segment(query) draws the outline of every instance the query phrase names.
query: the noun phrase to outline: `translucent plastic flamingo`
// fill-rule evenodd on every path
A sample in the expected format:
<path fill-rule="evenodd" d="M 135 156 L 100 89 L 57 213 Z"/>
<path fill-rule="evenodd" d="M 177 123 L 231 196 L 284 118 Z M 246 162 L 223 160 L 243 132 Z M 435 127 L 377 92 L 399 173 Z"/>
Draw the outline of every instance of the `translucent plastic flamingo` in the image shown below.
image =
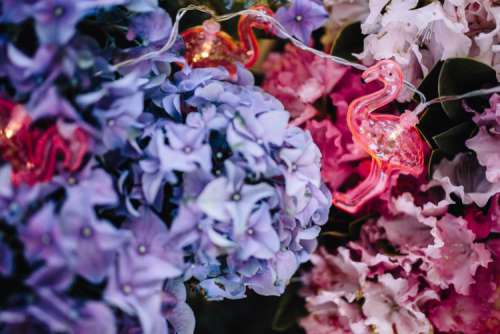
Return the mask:
<path fill-rule="evenodd" d="M 239 20 L 238 29 L 239 41 L 235 41 L 231 36 L 220 30 L 220 25 L 216 21 L 210 20 L 205 21 L 202 26 L 193 27 L 181 33 L 186 46 L 185 57 L 188 63 L 193 67 L 212 67 L 223 66 L 233 75 L 237 73 L 236 61 L 240 62 L 248 68 L 254 65 L 259 57 L 259 48 L 258 43 L 253 31 L 254 28 L 261 29 L 269 32 L 272 28 L 271 24 L 263 20 L 262 18 L 249 15 L 242 15 Z M 273 11 L 265 6 L 255 6 L 251 9 L 262 11 L 269 15 L 273 15 Z"/>
<path fill-rule="evenodd" d="M 45 182 L 51 179 L 57 166 L 58 159 L 62 159 L 62 167 L 71 172 L 79 168 L 87 151 L 88 145 L 88 136 L 83 130 L 76 128 L 71 135 L 71 140 L 60 134 L 55 124 L 45 130 L 31 129 L 31 119 L 24 108 L 20 105 L 16 105 L 0 98 L 0 150 L 1 158 L 12 165 L 12 179 L 14 184 L 26 183 L 32 185 L 38 182 Z"/>
<path fill-rule="evenodd" d="M 395 62 L 388 60 L 379 62 L 365 71 L 361 76 L 366 83 L 378 80 L 383 83 L 383 89 L 354 100 L 349 106 L 347 116 L 348 126 L 355 142 L 361 146 L 372 158 L 369 176 L 354 188 L 345 193 L 334 193 L 333 204 L 342 210 L 352 213 L 359 211 L 364 204 L 384 191 L 390 184 L 390 177 L 397 173 L 407 174 L 418 176 L 424 171 L 424 156 L 425 144 L 415 127 L 418 120 L 414 114 L 407 112 L 400 116 L 385 114 L 373 114 L 373 112 L 396 99 L 403 85 L 403 76 L 400 66 Z"/>

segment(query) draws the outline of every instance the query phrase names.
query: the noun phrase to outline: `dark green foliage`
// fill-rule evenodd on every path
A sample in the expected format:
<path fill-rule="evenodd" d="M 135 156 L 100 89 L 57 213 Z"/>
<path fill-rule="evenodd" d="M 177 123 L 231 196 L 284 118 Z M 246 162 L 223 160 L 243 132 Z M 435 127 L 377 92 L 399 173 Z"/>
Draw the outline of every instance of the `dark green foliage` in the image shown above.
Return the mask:
<path fill-rule="evenodd" d="M 364 36 L 361 31 L 361 22 L 356 22 L 346 26 L 339 34 L 332 47 L 331 54 L 335 56 L 341 57 L 353 61 L 357 61 L 353 54 L 362 52 L 363 48 L 363 44 Z"/>
<path fill-rule="evenodd" d="M 448 101 L 431 105 L 422 115 L 417 127 L 433 151 L 429 163 L 429 171 L 433 170 L 430 165 L 439 161 L 442 157 L 453 158 L 456 154 L 466 151 L 465 141 L 477 132 L 477 127 L 472 120 L 473 114 L 464 109 L 464 103 L 474 110 L 481 111 L 488 105 L 488 98 L 483 96 L 460 101 Z M 495 72 L 491 67 L 477 61 L 466 58 L 453 58 L 437 64 L 424 79 L 419 88 L 426 96 L 428 100 L 443 96 L 458 95 L 470 91 L 490 87 L 497 84 Z"/>

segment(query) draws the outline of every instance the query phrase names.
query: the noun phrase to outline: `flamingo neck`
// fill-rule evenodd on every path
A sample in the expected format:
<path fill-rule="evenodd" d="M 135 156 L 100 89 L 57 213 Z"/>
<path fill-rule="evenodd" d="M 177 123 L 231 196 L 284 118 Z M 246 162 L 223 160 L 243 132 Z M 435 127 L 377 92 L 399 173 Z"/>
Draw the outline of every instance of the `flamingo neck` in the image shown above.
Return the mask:
<path fill-rule="evenodd" d="M 389 84 L 385 81 L 383 88 L 375 92 L 354 100 L 349 106 L 347 115 L 348 125 L 352 133 L 358 133 L 362 122 L 369 119 L 371 113 L 388 104 L 395 100 L 399 94 L 403 83 L 395 84 Z"/>
<path fill-rule="evenodd" d="M 270 31 L 272 26 L 269 22 L 267 22 L 260 17 L 252 15 L 245 15 L 240 18 L 238 25 L 238 30 L 240 49 L 242 56 L 243 62 L 247 68 L 253 66 L 259 58 L 259 45 L 254 33 L 254 29 L 258 29 Z M 269 16 L 273 16 L 273 11 L 264 5 L 259 5 L 251 7 L 252 9 L 260 11 Z"/>
<path fill-rule="evenodd" d="M 250 67 L 254 65 L 258 58 L 259 54 L 259 48 L 257 40 L 254 33 L 253 28 L 257 27 L 255 20 L 250 16 L 245 16 L 240 19 L 238 26 L 238 31 L 240 43 L 240 47 L 242 54 L 243 61 L 246 67 Z"/>

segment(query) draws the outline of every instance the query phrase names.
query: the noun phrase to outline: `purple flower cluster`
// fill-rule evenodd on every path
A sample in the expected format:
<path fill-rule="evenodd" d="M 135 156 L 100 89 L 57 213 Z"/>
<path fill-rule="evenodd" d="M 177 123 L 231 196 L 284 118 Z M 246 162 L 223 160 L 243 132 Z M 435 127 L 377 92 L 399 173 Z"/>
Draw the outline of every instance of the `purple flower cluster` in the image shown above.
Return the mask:
<path fill-rule="evenodd" d="M 55 175 L 48 181 L 31 186 L 12 183 L 12 163 L 0 160 L 0 319 L 5 333 L 31 332 L 106 333 L 129 332 L 190 334 L 194 332 L 194 314 L 186 302 L 186 283 L 209 299 L 244 298 L 247 288 L 263 295 L 280 295 L 301 262 L 306 262 L 315 248 L 320 228 L 327 220 L 331 200 L 329 192 L 320 179 L 320 153 L 308 132 L 288 126 L 289 115 L 280 102 L 255 86 L 250 72 L 239 68 L 238 83 L 223 69 L 191 69 L 187 66 L 174 73 L 171 64 L 184 62 L 176 45 L 165 53 L 114 71 L 112 64 L 141 55 L 163 44 L 170 34 L 172 19 L 154 0 L 5 0 L 0 3 L 0 23 L 8 28 L 0 37 L 0 97 L 23 107 L 33 121 L 32 128 L 42 131 L 52 125 L 73 145 L 80 145 L 71 135 L 77 127 L 89 135 L 88 148 L 82 165 L 77 171 L 68 171 L 56 160 Z M 4 136 L 4 115 L 0 115 L 0 135 Z"/>
<path fill-rule="evenodd" d="M 280 295 L 299 264 L 307 260 L 314 249 L 321 225 L 327 221 L 330 199 L 330 194 L 320 181 L 320 152 L 309 134 L 300 129 L 287 127 L 289 115 L 278 100 L 256 88 L 250 74 L 240 68 L 239 83 L 230 82 L 228 73 L 221 69 L 187 69 L 175 74 L 173 81 L 167 81 L 155 88 L 153 101 L 171 115 L 178 115 L 183 120 L 177 121 L 161 118 L 147 126 L 140 137 L 146 143 L 139 162 L 140 169 L 135 175 L 135 183 L 141 185 L 142 194 L 141 203 L 154 206 L 157 211 L 164 212 L 164 205 L 173 205 L 178 214 L 173 217 L 170 232 L 170 244 L 184 250 L 187 268 L 184 274 L 185 279 L 195 278 L 209 299 L 243 298 L 248 287 L 263 295 Z M 167 199 L 164 189 L 170 188 Z"/>

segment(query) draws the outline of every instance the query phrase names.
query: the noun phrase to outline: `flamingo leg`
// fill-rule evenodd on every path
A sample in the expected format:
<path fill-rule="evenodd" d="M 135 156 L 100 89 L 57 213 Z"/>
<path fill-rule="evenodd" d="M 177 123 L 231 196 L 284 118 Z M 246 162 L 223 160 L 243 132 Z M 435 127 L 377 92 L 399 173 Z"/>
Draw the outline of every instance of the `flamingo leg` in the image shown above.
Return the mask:
<path fill-rule="evenodd" d="M 371 199 L 383 192 L 387 186 L 390 178 L 388 174 L 384 171 L 376 161 L 372 160 L 370 172 L 367 178 L 360 183 L 354 188 L 345 193 L 335 193 L 333 199 L 333 204 L 337 207 L 349 213 L 354 213 L 358 211 L 361 206 Z"/>

